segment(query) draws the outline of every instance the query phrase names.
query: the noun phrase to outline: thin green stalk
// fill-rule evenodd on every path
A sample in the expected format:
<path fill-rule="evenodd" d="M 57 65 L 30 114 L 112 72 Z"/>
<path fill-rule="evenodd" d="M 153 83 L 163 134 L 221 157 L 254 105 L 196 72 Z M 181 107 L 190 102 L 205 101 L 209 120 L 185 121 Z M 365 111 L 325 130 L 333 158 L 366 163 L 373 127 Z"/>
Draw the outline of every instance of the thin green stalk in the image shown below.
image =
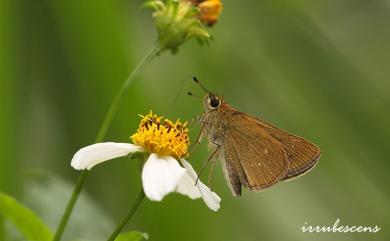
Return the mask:
<path fill-rule="evenodd" d="M 114 241 L 131 218 L 140 205 L 145 196 L 145 194 L 142 187 L 141 186 L 141 190 L 135 202 L 132 207 L 131 207 L 123 218 L 110 236 L 107 240 L 108 241 Z"/>
<path fill-rule="evenodd" d="M 113 102 L 110 107 L 108 112 L 106 115 L 95 142 L 99 142 L 103 141 L 107 133 L 108 128 L 109 128 L 118 108 L 124 93 L 125 93 L 130 85 L 133 81 L 135 77 L 139 74 L 144 67 L 148 64 L 158 55 L 161 50 L 161 48 L 157 43 L 144 57 L 138 65 L 137 65 L 133 71 L 128 77 L 124 83 L 122 87 L 116 96 Z"/>
<path fill-rule="evenodd" d="M 158 55 L 162 48 L 156 43 L 154 47 L 147 53 L 141 61 L 130 74 L 123 84 L 121 88 L 116 96 L 109 109 L 99 130 L 98 134 L 96 138 L 95 143 L 102 142 L 106 136 L 108 130 L 117 111 L 122 99 L 124 94 L 137 75 L 142 71 L 144 67 L 148 64 Z M 66 208 L 58 226 L 54 236 L 53 241 L 60 241 L 63 233 L 73 209 L 76 202 L 78 198 L 84 184 L 89 171 L 85 170 L 80 173 L 80 174 L 77 182 L 71 197 L 67 204 Z"/>
<path fill-rule="evenodd" d="M 83 170 L 80 174 L 70 200 L 69 200 L 59 225 L 57 229 L 54 237 L 53 240 L 58 241 L 61 239 L 64 230 L 68 220 L 70 216 L 76 202 L 83 186 L 84 184 L 89 171 L 87 170 Z"/>

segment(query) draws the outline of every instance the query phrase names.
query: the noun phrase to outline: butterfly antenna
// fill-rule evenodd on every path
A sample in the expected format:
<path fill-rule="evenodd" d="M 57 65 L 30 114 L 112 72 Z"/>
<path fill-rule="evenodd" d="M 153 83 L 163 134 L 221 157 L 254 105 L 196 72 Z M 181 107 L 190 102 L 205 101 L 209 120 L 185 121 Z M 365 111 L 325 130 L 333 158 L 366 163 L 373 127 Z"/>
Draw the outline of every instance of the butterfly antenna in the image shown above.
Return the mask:
<path fill-rule="evenodd" d="M 187 95 L 190 96 L 197 98 L 198 98 L 202 99 L 203 97 L 199 95 L 195 94 L 191 92 L 187 92 Z"/>
<path fill-rule="evenodd" d="M 188 76 L 182 80 L 181 83 L 181 84 L 173 99 L 171 104 L 167 111 L 165 116 L 166 116 L 172 111 L 176 104 L 180 94 L 183 88 L 185 83 L 189 80 L 190 77 Z"/>
<path fill-rule="evenodd" d="M 199 85 L 205 92 L 210 93 L 212 93 L 206 88 L 205 88 L 203 84 L 195 77 L 193 77 L 193 79 L 198 85 L 199 83 Z"/>

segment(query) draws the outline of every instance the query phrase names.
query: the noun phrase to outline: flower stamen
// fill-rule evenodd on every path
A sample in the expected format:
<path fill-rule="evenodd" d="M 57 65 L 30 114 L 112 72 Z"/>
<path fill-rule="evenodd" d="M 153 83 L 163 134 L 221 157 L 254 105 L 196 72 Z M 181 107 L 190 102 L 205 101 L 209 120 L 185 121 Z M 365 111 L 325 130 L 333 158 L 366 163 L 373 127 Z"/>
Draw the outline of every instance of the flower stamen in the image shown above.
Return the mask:
<path fill-rule="evenodd" d="M 142 147 L 149 152 L 158 154 L 162 156 L 171 156 L 178 159 L 187 156 L 189 143 L 188 128 L 187 129 L 188 122 L 182 123 L 178 119 L 175 123 L 161 116 L 159 117 L 151 111 L 148 115 L 144 116 L 141 115 L 142 119 L 139 125 L 137 132 L 131 136 L 133 143 Z"/>

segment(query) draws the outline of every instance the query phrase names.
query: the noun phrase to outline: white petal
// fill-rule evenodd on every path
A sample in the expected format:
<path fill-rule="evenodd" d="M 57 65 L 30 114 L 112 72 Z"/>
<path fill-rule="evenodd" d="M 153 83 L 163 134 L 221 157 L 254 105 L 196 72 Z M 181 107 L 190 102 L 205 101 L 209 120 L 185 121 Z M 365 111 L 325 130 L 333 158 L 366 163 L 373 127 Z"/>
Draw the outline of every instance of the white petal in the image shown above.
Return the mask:
<path fill-rule="evenodd" d="M 200 181 L 198 181 L 197 185 L 202 195 L 202 197 L 204 201 L 209 208 L 214 211 L 218 211 L 218 210 L 220 207 L 221 198 L 214 192 L 210 190 L 210 188 Z"/>
<path fill-rule="evenodd" d="M 96 165 L 102 162 L 119 157 L 125 156 L 131 153 L 144 150 L 142 148 L 136 145 L 127 143 L 122 143 L 106 142 L 104 143 L 97 143 L 83 148 L 76 152 L 71 162 L 72 167 L 78 170 L 88 169 L 89 170 Z"/>
<path fill-rule="evenodd" d="M 211 191 L 212 190 L 199 180 L 198 181 L 196 186 L 201 194 L 202 198 L 207 206 L 214 211 L 216 211 L 220 208 L 220 204 L 221 198 L 215 193 Z M 192 178 L 193 182 L 196 182 L 198 176 L 193 168 L 186 160 L 182 159 L 181 158 L 182 165 L 186 168 L 188 175 Z"/>
<path fill-rule="evenodd" d="M 200 192 L 198 187 L 195 184 L 195 180 L 186 172 L 180 180 L 175 191 L 181 194 L 185 195 L 191 198 L 192 199 L 196 199 L 202 197 L 201 192 Z"/>
<path fill-rule="evenodd" d="M 186 171 L 185 169 L 180 166 L 177 160 L 172 157 L 168 156 L 159 156 L 153 152 L 149 157 L 144 166 L 142 172 L 142 182 L 144 191 L 146 195 L 150 200 L 155 201 L 161 201 L 167 193 L 173 192 L 176 188 L 180 179 L 182 178 Z"/>

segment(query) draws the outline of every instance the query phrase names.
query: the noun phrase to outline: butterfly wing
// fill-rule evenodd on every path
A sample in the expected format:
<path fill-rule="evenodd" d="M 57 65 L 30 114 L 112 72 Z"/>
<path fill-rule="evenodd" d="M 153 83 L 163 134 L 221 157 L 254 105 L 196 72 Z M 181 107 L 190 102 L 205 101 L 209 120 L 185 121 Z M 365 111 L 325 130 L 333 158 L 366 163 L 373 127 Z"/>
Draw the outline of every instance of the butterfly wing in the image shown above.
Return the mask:
<path fill-rule="evenodd" d="M 300 176 L 306 173 L 310 170 L 317 164 L 321 154 L 320 150 L 317 146 L 310 142 L 300 137 L 291 134 L 284 131 L 253 116 L 245 115 L 245 118 L 249 121 L 254 122 L 258 125 L 263 129 L 267 131 L 269 135 L 273 137 L 277 141 L 278 141 L 287 153 L 290 165 L 287 173 L 283 180 L 287 180 L 296 177 Z"/>
<path fill-rule="evenodd" d="M 223 146 L 226 170 L 230 181 L 233 187 L 233 193 L 238 197 L 241 193 L 241 185 L 248 187 L 252 191 L 259 191 L 275 184 L 285 177 L 289 169 L 289 164 L 287 154 L 278 141 L 277 141 L 263 128 L 254 121 L 249 121 L 245 118 L 246 114 L 233 110 L 229 115 L 229 119 L 225 124 L 225 136 Z"/>

